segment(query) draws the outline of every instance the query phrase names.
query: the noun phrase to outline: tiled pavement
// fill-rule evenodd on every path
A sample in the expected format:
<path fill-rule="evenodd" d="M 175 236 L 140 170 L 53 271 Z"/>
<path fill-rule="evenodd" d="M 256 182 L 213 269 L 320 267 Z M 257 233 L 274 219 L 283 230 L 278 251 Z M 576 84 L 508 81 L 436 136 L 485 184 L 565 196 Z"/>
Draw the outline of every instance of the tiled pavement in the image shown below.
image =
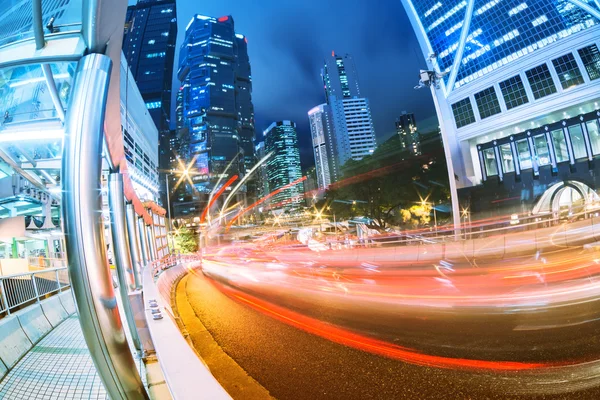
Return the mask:
<path fill-rule="evenodd" d="M 106 392 L 96 371 L 82 333 L 77 316 L 73 315 L 52 331 L 44 338 L 14 367 L 0 384 L 0 399 L 13 400 L 47 400 L 62 399 L 71 400 L 82 399 L 91 400 L 108 399 Z"/>
<path fill-rule="evenodd" d="M 53 400 L 57 399 L 74 400 L 103 400 L 109 398 L 96 371 L 81 330 L 77 315 L 72 315 L 45 337 L 28 353 L 19 362 L 0 383 L 0 400 Z M 143 371 L 143 363 L 137 357 L 136 362 L 138 369 Z M 145 378 L 144 372 L 141 377 Z"/>

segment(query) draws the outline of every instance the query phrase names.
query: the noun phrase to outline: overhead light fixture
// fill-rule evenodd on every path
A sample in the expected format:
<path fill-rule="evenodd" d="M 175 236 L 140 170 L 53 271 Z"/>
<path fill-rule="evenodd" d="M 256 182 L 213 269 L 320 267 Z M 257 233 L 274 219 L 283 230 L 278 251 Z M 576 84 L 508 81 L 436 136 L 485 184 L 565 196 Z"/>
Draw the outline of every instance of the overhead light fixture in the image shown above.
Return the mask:
<path fill-rule="evenodd" d="M 60 129 L 49 129 L 51 130 L 29 131 L 11 131 L 0 133 L 0 143 L 8 142 L 13 143 L 23 142 L 28 141 L 41 140 L 62 139 L 64 136 L 64 130 Z"/>

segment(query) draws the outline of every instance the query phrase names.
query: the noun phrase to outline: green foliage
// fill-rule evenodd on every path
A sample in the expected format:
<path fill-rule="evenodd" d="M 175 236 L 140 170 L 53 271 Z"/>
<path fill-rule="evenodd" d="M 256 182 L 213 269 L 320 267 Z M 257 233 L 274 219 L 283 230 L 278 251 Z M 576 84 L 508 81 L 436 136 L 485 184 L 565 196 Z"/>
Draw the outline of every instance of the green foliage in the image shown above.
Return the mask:
<path fill-rule="evenodd" d="M 198 249 L 198 239 L 197 234 L 186 227 L 183 227 L 176 232 L 174 237 L 175 241 L 175 249 L 183 253 L 195 253 Z"/>
<path fill-rule="evenodd" d="M 438 136 L 432 136 L 432 142 L 426 144 L 422 147 L 429 152 L 421 156 L 412 156 L 401 150 L 401 144 L 398 135 L 394 136 L 380 145 L 374 153 L 360 161 L 349 160 L 342 168 L 343 179 L 331 186 L 321 207 L 326 206 L 328 214 L 335 214 L 338 221 L 358 216 L 370 217 L 379 229 L 384 229 L 391 225 L 400 225 L 411 227 L 426 225 L 430 222 L 431 205 L 422 205 L 421 201 L 427 197 L 427 202 L 437 204 L 448 201 L 449 197 L 447 170 L 443 150 Z"/>

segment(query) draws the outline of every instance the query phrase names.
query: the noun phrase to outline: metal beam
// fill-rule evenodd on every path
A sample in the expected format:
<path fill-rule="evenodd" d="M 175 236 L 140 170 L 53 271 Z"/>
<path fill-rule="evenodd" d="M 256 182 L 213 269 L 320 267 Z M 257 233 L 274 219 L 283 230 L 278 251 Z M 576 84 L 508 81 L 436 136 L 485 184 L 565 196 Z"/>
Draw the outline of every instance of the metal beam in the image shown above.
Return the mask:
<path fill-rule="evenodd" d="M 114 257 L 116 265 L 119 282 L 119 289 L 122 303 L 127 321 L 128 328 L 132 338 L 136 350 L 142 351 L 141 341 L 137 330 L 133 311 L 129 297 L 129 288 L 135 288 L 132 256 L 131 255 L 126 223 L 126 218 L 125 201 L 123 187 L 123 177 L 121 173 L 117 172 L 109 174 L 108 190 L 111 230 Z"/>
<path fill-rule="evenodd" d="M 567 1 L 579 7 L 589 13 L 596 18 L 600 20 L 600 10 L 597 10 L 591 7 L 590 5 L 583 2 L 579 0 L 569 0 Z M 595 0 L 595 4 L 600 8 L 600 2 L 597 0 Z"/>
<path fill-rule="evenodd" d="M 119 313 L 106 253 L 103 222 L 101 218 L 102 203 L 101 198 L 101 151 L 105 114 L 112 63 L 109 57 L 99 54 L 91 54 L 82 58 L 78 65 L 68 109 L 63 152 L 62 213 L 70 277 L 83 333 L 98 373 L 111 400 L 147 400 L 148 396 L 141 380 L 123 331 L 123 326 Z"/>
<path fill-rule="evenodd" d="M 462 62 L 462 58 L 464 53 L 464 49 L 466 44 L 466 40 L 468 36 L 474 8 L 475 0 L 468 0 L 467 7 L 465 14 L 465 17 L 463 21 L 463 25 L 457 51 L 456 52 L 454 61 L 450 71 L 445 94 L 447 96 L 452 92 L 459 69 Z"/>
<path fill-rule="evenodd" d="M 36 44 L 36 50 L 40 50 L 45 47 L 45 43 L 43 27 L 42 18 L 42 0 L 32 0 L 32 22 L 35 42 Z"/>
<path fill-rule="evenodd" d="M 64 111 L 56 85 L 51 68 L 49 64 L 41 64 L 42 70 L 49 92 L 51 99 L 56 111 L 58 117 L 63 124 L 65 120 L 65 115 Z"/>
<path fill-rule="evenodd" d="M 141 278 L 141 259 L 139 238 L 137 230 L 136 216 L 133 204 L 128 202 L 126 206 L 126 214 L 128 234 L 129 245 L 131 253 L 135 285 L 138 289 L 142 287 Z"/>

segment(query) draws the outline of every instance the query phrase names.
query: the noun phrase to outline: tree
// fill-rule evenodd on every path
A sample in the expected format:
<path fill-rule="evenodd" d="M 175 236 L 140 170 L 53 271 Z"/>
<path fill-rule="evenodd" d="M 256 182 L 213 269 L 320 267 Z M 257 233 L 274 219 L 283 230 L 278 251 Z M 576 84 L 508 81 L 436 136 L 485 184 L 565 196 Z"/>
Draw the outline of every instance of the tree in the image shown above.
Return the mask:
<path fill-rule="evenodd" d="M 343 179 L 330 186 L 325 198 L 325 205 L 330 208 L 329 214 L 335 213 L 338 220 L 359 216 L 366 216 L 374 221 L 374 228 L 385 229 L 390 225 L 404 225 L 417 226 L 429 223 L 432 207 L 419 205 L 425 197 L 429 203 L 437 204 L 449 200 L 449 195 L 446 165 L 441 145 L 435 144 L 424 147 L 431 151 L 421 156 L 412 156 L 401 150 L 401 144 L 398 135 L 394 136 L 379 146 L 373 154 L 359 161 L 349 160 L 342 168 Z"/>
<path fill-rule="evenodd" d="M 174 237 L 175 241 L 175 249 L 183 253 L 195 253 L 198 249 L 198 240 L 197 235 L 186 227 L 181 227 L 176 233 Z"/>

